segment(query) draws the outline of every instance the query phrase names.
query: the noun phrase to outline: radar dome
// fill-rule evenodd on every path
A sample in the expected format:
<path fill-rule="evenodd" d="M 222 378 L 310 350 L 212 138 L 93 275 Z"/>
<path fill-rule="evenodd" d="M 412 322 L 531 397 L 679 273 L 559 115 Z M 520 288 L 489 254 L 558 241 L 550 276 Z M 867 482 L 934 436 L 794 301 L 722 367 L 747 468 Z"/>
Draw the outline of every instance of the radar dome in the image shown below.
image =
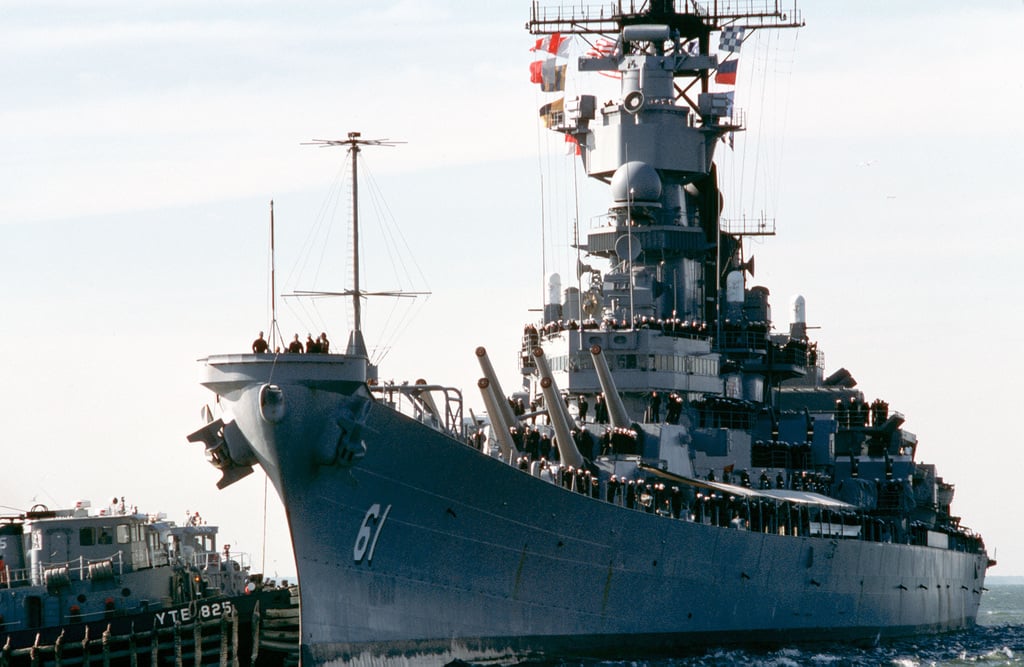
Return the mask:
<path fill-rule="evenodd" d="M 807 340 L 806 307 L 806 301 L 802 295 L 795 295 L 791 300 L 792 314 L 790 326 L 790 337 L 801 340 Z"/>
<path fill-rule="evenodd" d="M 560 273 L 551 273 L 548 277 L 548 294 L 546 304 L 556 304 L 560 303 L 561 287 Z"/>
<path fill-rule="evenodd" d="M 622 164 L 616 171 L 611 182 L 612 197 L 616 203 L 653 204 L 659 202 L 662 191 L 661 180 L 656 170 L 647 163 L 639 161 L 633 161 Z"/>
<path fill-rule="evenodd" d="M 806 324 L 806 299 L 801 295 L 794 295 L 791 300 L 791 306 L 792 312 L 791 323 Z"/>

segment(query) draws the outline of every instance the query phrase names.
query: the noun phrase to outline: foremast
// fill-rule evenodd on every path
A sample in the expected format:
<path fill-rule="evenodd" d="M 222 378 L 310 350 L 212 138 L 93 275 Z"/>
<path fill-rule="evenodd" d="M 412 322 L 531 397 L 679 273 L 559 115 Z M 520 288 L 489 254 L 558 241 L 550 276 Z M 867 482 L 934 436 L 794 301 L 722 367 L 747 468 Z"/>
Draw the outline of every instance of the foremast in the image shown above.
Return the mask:
<path fill-rule="evenodd" d="M 646 394 L 653 389 L 678 390 L 692 401 L 713 393 L 759 401 L 770 400 L 770 386 L 803 373 L 799 364 L 779 364 L 769 339 L 770 319 L 766 290 L 746 289 L 745 273 L 753 273 L 753 262 L 743 257 L 743 235 L 772 233 L 775 223 L 740 228 L 721 220 L 722 201 L 713 154 L 719 143 L 743 128 L 743 116 L 734 108 L 732 92 L 713 91 L 711 84 L 746 36 L 756 29 L 798 27 L 803 24 L 795 8 L 785 12 L 778 3 L 686 2 L 679 11 L 671 0 L 640 3 L 620 2 L 599 7 L 544 7 L 534 2 L 527 28 L 536 35 L 575 34 L 596 46 L 578 62 L 579 72 L 600 72 L 620 79 L 620 98 L 599 103 L 595 95 L 583 94 L 565 101 L 563 113 L 553 116 L 550 127 L 575 141 L 588 177 L 610 184 L 612 199 L 604 225 L 592 230 L 579 246 L 588 256 L 606 259 L 611 267 L 603 273 L 580 261 L 576 274 L 590 274 L 590 285 L 567 289 L 562 308 L 545 308 L 545 327 L 568 327 L 581 332 L 567 347 L 563 366 L 558 350 L 550 350 L 556 365 L 568 371 L 589 369 L 587 349 L 596 339 L 581 333 L 589 329 L 630 331 L 635 334 L 625 346 L 635 348 L 633 356 L 619 357 L 620 368 L 661 372 L 620 387 L 625 393 Z M 572 394 L 599 391 L 594 373 L 570 374 L 564 385 Z M 661 340 L 639 329 L 653 329 L 672 334 L 673 341 Z M 711 53 L 711 35 L 720 32 L 718 47 L 723 56 Z M 533 372 L 524 342 L 523 372 Z M 743 372 L 725 375 L 734 361 Z M 634 414 L 642 403 L 634 399 Z"/>

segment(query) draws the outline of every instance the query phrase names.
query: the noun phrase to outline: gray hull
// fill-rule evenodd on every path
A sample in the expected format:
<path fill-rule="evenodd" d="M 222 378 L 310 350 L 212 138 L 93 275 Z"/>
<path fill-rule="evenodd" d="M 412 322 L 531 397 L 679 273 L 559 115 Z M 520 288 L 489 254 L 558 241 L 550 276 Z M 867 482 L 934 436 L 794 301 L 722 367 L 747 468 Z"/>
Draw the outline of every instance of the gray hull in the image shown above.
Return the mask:
<path fill-rule="evenodd" d="M 782 536 L 714 526 L 650 514 L 578 494 L 511 466 L 368 399 L 280 379 L 281 400 L 274 425 L 260 415 L 260 382 L 207 385 L 231 399 L 236 423 L 278 489 L 287 510 L 302 592 L 302 646 L 307 666 L 345 662 L 370 663 L 417 656 L 441 663 L 449 660 L 559 654 L 628 655 L 674 652 L 706 645 L 815 640 L 875 640 L 880 637 L 966 628 L 975 623 L 988 557 L 945 549 L 844 539 Z M 361 459 L 325 456 L 325 444 L 337 443 L 339 427 L 350 437 L 354 421 L 366 453 Z M 245 363 L 227 365 L 248 376 Z"/>
<path fill-rule="evenodd" d="M 747 283 L 755 267 L 747 238 L 774 234 L 774 220 L 727 220 L 714 153 L 744 127 L 731 90 L 745 31 L 801 27 L 799 11 L 782 11 L 778 4 L 654 1 L 556 7 L 532 2 L 527 27 L 538 38 L 530 77 L 546 92 L 565 94 L 559 42 L 571 34 L 595 46 L 576 59 L 575 70 L 619 79 L 618 98 L 581 92 L 541 106 L 543 125 L 573 144 L 587 176 L 608 185 L 611 204 L 583 238 L 573 229 L 576 285 L 562 290 L 559 274 L 549 275 L 541 321 L 526 323 L 518 352 L 521 391 L 506 395 L 483 347 L 475 350 L 483 376 L 477 382 L 488 415 L 464 420 L 460 390 L 425 383 L 377 385 L 361 333 L 360 304 L 359 255 L 354 252 L 352 288 L 340 293 L 352 297 L 353 329 L 344 355 L 311 354 L 223 356 L 207 359 L 205 385 L 216 394 L 224 415 L 193 434 L 229 484 L 260 465 L 272 479 L 287 510 L 302 592 L 301 631 L 304 665 L 415 663 L 674 654 L 710 645 L 877 640 L 882 637 L 968 628 L 975 622 L 989 560 L 983 542 L 951 512 L 954 487 L 930 465 L 915 463 L 917 437 L 902 428 L 905 418 L 880 398 L 869 402 L 845 367 L 827 375 L 816 341 L 810 340 L 803 297 L 797 297 L 788 334 L 774 328 L 767 287 Z M 358 249 L 357 158 L 362 147 L 389 142 L 349 137 L 315 143 L 346 147 L 352 162 L 352 247 Z"/>

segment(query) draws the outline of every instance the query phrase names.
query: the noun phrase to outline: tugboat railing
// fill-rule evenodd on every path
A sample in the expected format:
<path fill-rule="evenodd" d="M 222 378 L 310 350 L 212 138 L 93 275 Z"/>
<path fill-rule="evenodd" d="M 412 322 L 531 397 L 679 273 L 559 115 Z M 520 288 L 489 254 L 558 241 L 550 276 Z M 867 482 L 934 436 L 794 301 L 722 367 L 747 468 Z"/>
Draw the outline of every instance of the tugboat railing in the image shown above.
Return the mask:
<path fill-rule="evenodd" d="M 124 575 L 124 552 L 120 550 L 109 556 L 93 559 L 88 559 L 83 556 L 67 561 L 61 561 L 39 562 L 34 565 L 34 569 L 28 568 L 18 571 L 16 583 L 20 584 L 43 585 L 51 587 L 58 587 L 74 580 L 83 581 L 91 579 L 100 579 Z"/>
<path fill-rule="evenodd" d="M 251 561 L 248 553 L 231 551 L 229 553 L 223 554 L 213 551 L 202 551 L 192 555 L 190 564 L 194 567 L 200 570 L 214 569 L 218 568 L 224 563 L 235 562 L 242 569 L 247 569 Z"/>

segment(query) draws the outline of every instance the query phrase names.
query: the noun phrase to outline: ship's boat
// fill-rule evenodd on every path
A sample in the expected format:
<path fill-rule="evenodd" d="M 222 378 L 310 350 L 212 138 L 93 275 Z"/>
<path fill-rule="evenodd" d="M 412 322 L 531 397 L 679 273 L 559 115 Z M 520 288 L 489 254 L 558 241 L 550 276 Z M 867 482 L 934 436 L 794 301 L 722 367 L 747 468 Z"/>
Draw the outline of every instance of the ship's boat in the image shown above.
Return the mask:
<path fill-rule="evenodd" d="M 266 586 L 259 576 L 250 574 L 247 555 L 216 546 L 218 527 L 207 525 L 196 512 L 181 526 L 160 515 L 147 515 L 128 508 L 122 499 L 97 514 L 90 513 L 90 503 L 84 500 L 71 509 L 51 510 L 40 504 L 21 514 L 0 517 L 0 664 L 13 666 L 115 664 L 220 664 L 229 659 L 247 664 L 279 665 L 298 651 L 297 624 L 293 622 L 293 640 L 287 647 L 275 636 L 262 643 L 261 620 L 297 610 L 297 602 L 288 589 Z"/>
<path fill-rule="evenodd" d="M 301 642 L 305 665 L 431 662 L 673 654 L 703 646 L 832 640 L 873 642 L 885 637 L 966 629 L 974 625 L 990 561 L 982 541 L 950 512 L 954 486 L 916 460 L 918 442 L 884 401 L 867 399 L 848 370 L 825 371 L 824 356 L 809 337 L 804 300 L 797 298 L 789 331 L 774 330 L 767 288 L 748 284 L 755 265 L 744 253 L 744 239 L 773 230 L 764 219 L 745 225 L 722 219 L 714 150 L 743 125 L 730 94 L 713 88 L 746 32 L 801 26 L 799 14 L 774 4 L 649 1 L 594 8 L 533 6 L 528 26 L 550 59 L 538 61 L 537 81 L 553 91 L 561 85 L 558 42 L 575 34 L 595 46 L 576 68 L 619 79 L 619 94 L 606 102 L 585 93 L 543 110 L 544 123 L 576 144 L 586 175 L 610 185 L 612 203 L 603 222 L 577 241 L 582 288 L 553 286 L 541 321 L 526 325 L 519 354 L 526 391 L 506 396 L 485 349 L 477 349 L 486 416 L 464 417 L 461 391 L 431 384 L 379 384 L 358 326 L 360 289 L 350 289 L 357 323 L 343 354 L 226 354 L 204 359 L 202 384 L 215 393 L 222 412 L 189 438 L 204 445 L 225 486 L 259 466 L 266 471 L 286 507 L 302 593 Z M 368 143 L 355 132 L 342 141 L 353 159 Z"/>

